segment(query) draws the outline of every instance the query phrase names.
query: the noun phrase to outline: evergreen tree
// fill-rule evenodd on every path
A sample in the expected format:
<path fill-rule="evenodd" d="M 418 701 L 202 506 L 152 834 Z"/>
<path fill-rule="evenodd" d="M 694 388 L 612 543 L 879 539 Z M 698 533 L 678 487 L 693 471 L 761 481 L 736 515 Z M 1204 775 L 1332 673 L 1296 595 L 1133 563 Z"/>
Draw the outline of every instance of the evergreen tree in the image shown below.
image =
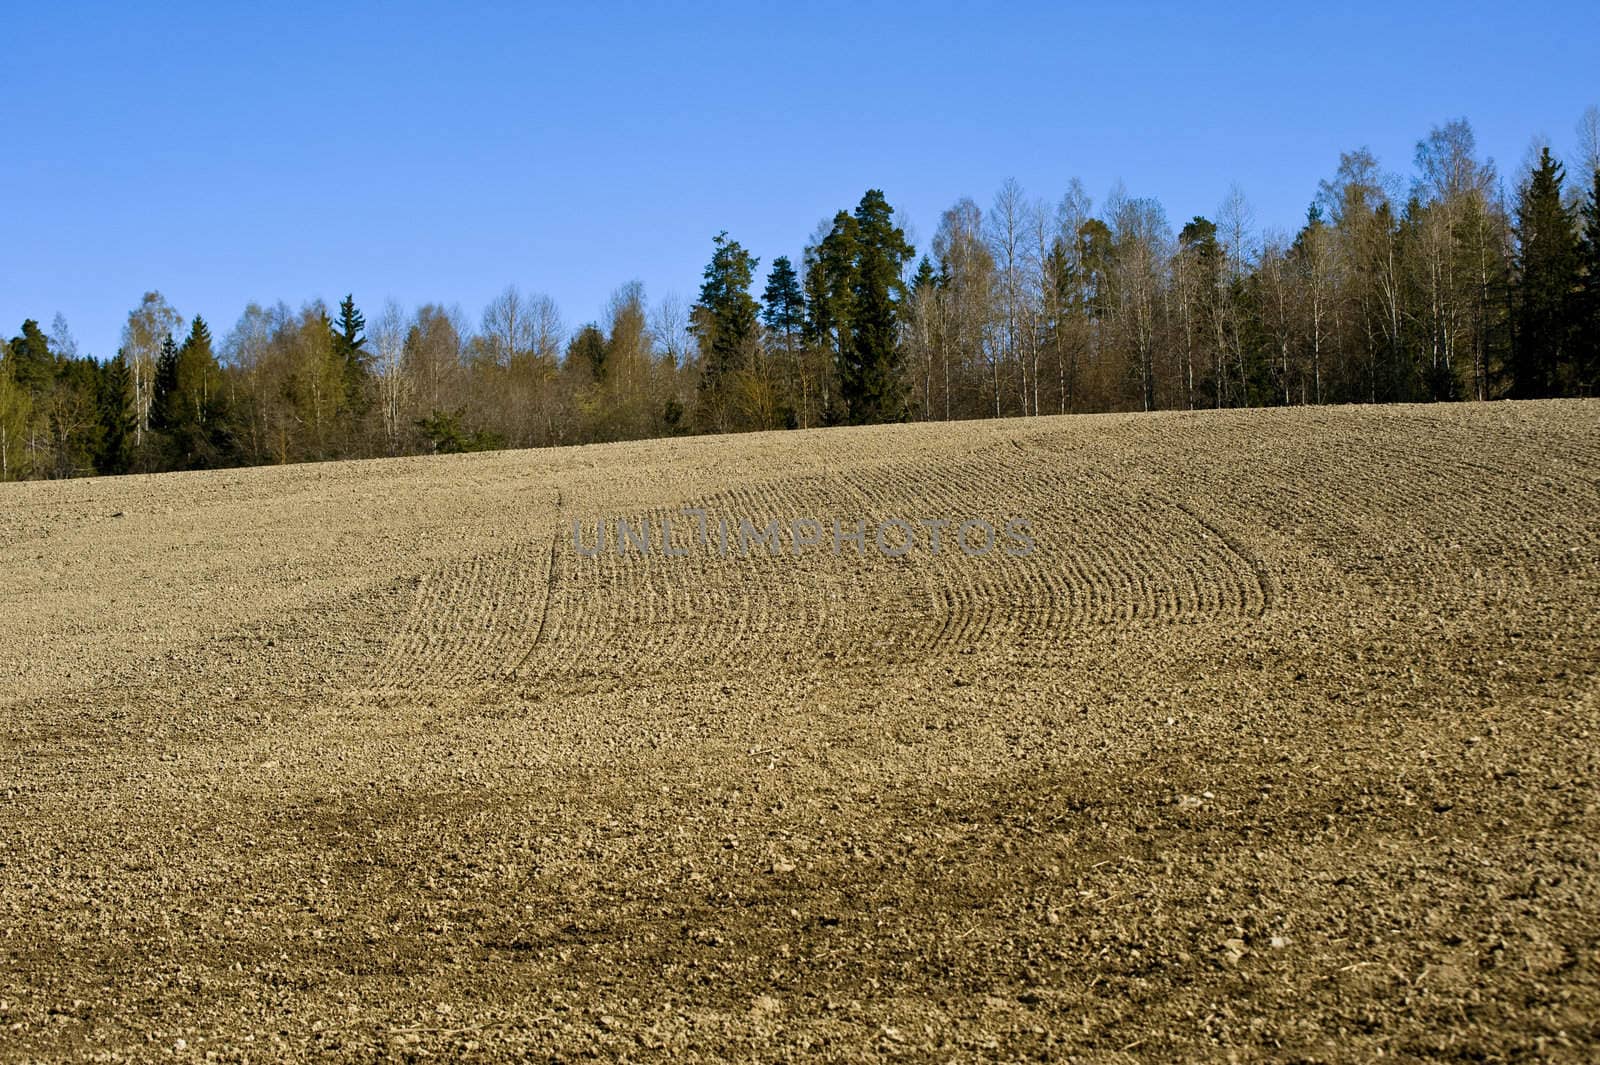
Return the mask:
<path fill-rule="evenodd" d="M 808 268 L 805 279 L 808 341 L 830 350 L 836 363 L 848 341 L 853 310 L 853 291 L 855 262 L 857 254 L 856 221 L 848 212 L 841 211 L 834 217 L 831 229 L 818 245 L 808 250 Z"/>
<path fill-rule="evenodd" d="M 691 328 L 700 348 L 700 421 L 704 427 L 720 431 L 729 429 L 725 388 L 733 375 L 749 366 L 751 352 L 757 341 L 759 306 L 749 291 L 758 261 L 724 232 L 714 237 L 714 255 L 705 270 L 699 299 L 691 311 Z"/>
<path fill-rule="evenodd" d="M 174 379 L 175 395 L 169 402 L 167 431 L 171 438 L 173 460 L 179 468 L 210 468 L 230 461 L 234 447 L 227 389 L 222 370 L 214 354 L 211 334 L 203 318 L 197 315 L 192 322 L 190 331 L 177 353 Z"/>
<path fill-rule="evenodd" d="M 914 252 L 901 229 L 893 224 L 893 212 L 880 189 L 867 190 L 855 211 L 857 253 L 853 274 L 849 341 L 840 364 L 840 391 L 846 419 L 853 424 L 900 421 L 906 413 L 900 369 L 899 305 L 903 292 L 902 270 Z"/>
<path fill-rule="evenodd" d="M 1518 276 L 1515 293 L 1515 329 L 1512 362 L 1512 394 L 1522 399 L 1557 395 L 1572 376 L 1575 294 L 1579 279 L 1579 250 L 1573 219 L 1562 198 L 1564 169 L 1545 147 L 1536 168 L 1518 197 L 1516 227 Z"/>
<path fill-rule="evenodd" d="M 838 374 L 850 341 L 857 251 L 857 222 L 848 212 L 840 211 L 834 217 L 831 229 L 817 245 L 807 249 L 807 270 L 804 283 L 807 296 L 806 340 L 811 347 L 825 355 L 834 375 Z M 825 378 L 821 413 L 826 424 L 837 424 L 847 419 L 837 391 L 827 387 Z"/>
<path fill-rule="evenodd" d="M 1215 223 L 1204 217 L 1197 215 L 1184 225 L 1179 234 L 1179 250 L 1192 256 L 1205 267 L 1204 276 L 1209 283 L 1220 273 L 1222 256 Z M 1316 218 L 1316 223 L 1321 225 L 1320 218 Z M 1317 208 L 1313 205 L 1312 211 L 1317 212 Z"/>
<path fill-rule="evenodd" d="M 131 375 L 125 355 L 120 349 L 115 358 L 103 369 L 99 401 L 99 413 L 102 430 L 100 451 L 95 460 L 96 469 L 103 474 L 123 474 L 132 470 L 134 459 L 134 420 Z"/>
<path fill-rule="evenodd" d="M 1583 205 L 1584 231 L 1580 252 L 1581 257 L 1582 285 L 1578 308 L 1578 336 L 1579 350 L 1578 383 L 1580 394 L 1593 395 L 1600 392 L 1600 169 L 1596 169 L 1592 176 L 1588 201 Z"/>
<path fill-rule="evenodd" d="M 334 353 L 340 364 L 344 383 L 346 408 L 358 414 L 365 413 L 369 405 L 367 383 L 370 370 L 370 360 L 365 348 L 365 318 L 356 307 L 352 294 L 348 294 L 340 304 L 338 318 L 333 327 Z"/>
<path fill-rule="evenodd" d="M 192 321 L 190 332 L 178 350 L 177 368 L 178 398 L 177 408 L 180 422 L 192 425 L 203 425 L 212 402 L 211 393 L 216 390 L 217 383 L 213 372 L 219 369 L 212 348 L 212 340 L 208 325 L 199 314 Z"/>
<path fill-rule="evenodd" d="M 1112 266 L 1115 256 L 1115 239 L 1109 226 L 1101 218 L 1093 217 L 1083 222 L 1078 234 L 1078 256 L 1086 290 L 1086 313 L 1097 319 L 1109 316 L 1113 303 L 1112 280 Z M 1211 254 L 1215 255 L 1219 273 L 1223 253 L 1215 238 L 1215 226 L 1202 218 L 1196 218 L 1210 227 Z"/>
<path fill-rule="evenodd" d="M 1446 367 L 1440 366 L 1435 372 L 1423 355 L 1429 344 L 1427 317 L 1417 311 L 1433 299 L 1420 275 L 1428 272 L 1420 254 L 1425 207 L 1414 193 L 1406 202 L 1395 230 L 1399 300 L 1408 311 L 1402 321 L 1390 374 L 1389 399 L 1401 402 L 1457 399 L 1456 395 L 1449 394 Z M 1434 388 L 1444 389 L 1443 394 L 1436 394 Z"/>
<path fill-rule="evenodd" d="M 786 342 L 796 340 L 804 324 L 804 294 L 800 286 L 798 276 L 789 258 L 781 256 L 774 259 L 763 294 L 762 321 L 773 334 L 784 338 Z"/>
<path fill-rule="evenodd" d="M 56 360 L 51 350 L 48 338 L 34 319 L 23 321 L 21 333 L 10 341 L 10 358 L 13 378 L 16 384 L 27 391 L 36 401 L 49 390 L 57 372 Z"/>
<path fill-rule="evenodd" d="M 770 349 L 780 365 L 784 377 L 786 394 L 780 405 L 779 417 L 786 428 L 799 428 L 810 398 L 803 353 L 803 336 L 805 324 L 805 297 L 798 276 L 789 258 L 780 256 L 774 260 L 763 295 L 762 320 L 767 329 Z"/>
<path fill-rule="evenodd" d="M 178 347 L 169 333 L 163 340 L 156 361 L 150 415 L 150 427 L 158 432 L 169 432 L 179 419 L 178 354 Z"/>
<path fill-rule="evenodd" d="M 505 440 L 502 435 L 485 429 L 469 427 L 465 423 L 466 411 L 461 408 L 451 411 L 433 411 L 428 417 L 417 420 L 415 424 L 432 454 L 453 454 L 495 450 L 505 447 Z"/>
<path fill-rule="evenodd" d="M 574 337 L 569 345 L 566 358 L 568 366 L 586 371 L 591 380 L 600 381 L 605 377 L 608 348 L 605 336 L 596 323 L 588 323 Z"/>

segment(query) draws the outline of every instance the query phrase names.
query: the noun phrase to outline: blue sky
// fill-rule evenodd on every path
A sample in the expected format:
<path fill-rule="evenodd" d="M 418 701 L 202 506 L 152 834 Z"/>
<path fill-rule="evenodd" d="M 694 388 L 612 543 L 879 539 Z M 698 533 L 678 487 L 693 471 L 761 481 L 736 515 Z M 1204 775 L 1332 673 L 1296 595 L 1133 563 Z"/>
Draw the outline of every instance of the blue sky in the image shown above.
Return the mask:
<path fill-rule="evenodd" d="M 1133 195 L 1158 197 L 1175 224 L 1214 209 L 1237 181 L 1263 226 L 1291 229 L 1343 150 L 1369 145 L 1388 169 L 1409 175 L 1415 142 L 1433 126 L 1464 115 L 1508 178 L 1537 134 L 1569 153 L 1583 108 L 1600 100 L 1600 5 L 1326 4 L 1300 15 L 1275 4 L 1236 4 L 1217 16 L 1188 5 L 787 4 L 777 5 L 342 5 L 331 13 L 224 4 L 6 4 L 7 61 L 0 69 L 1 330 L 64 312 L 84 352 L 112 355 L 127 313 L 151 287 L 225 335 L 248 301 L 330 302 L 351 291 L 372 318 L 386 298 L 459 304 L 471 320 L 508 282 L 555 297 L 570 328 L 597 316 L 614 287 L 637 278 L 653 300 L 669 292 L 692 300 L 715 233 L 724 229 L 763 259 L 798 254 L 818 221 L 881 186 L 923 250 L 943 209 L 965 194 L 986 206 L 1005 177 L 1054 202 L 1076 175 L 1099 203 L 1118 180 Z"/>

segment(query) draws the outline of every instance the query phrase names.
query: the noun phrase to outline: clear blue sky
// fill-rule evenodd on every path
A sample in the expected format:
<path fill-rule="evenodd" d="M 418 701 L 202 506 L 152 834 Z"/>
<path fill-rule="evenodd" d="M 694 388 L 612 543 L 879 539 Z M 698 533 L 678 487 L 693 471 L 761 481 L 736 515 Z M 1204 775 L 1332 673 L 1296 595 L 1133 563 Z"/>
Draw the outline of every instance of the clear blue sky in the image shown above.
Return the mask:
<path fill-rule="evenodd" d="M 798 254 L 818 221 L 881 186 L 924 249 L 943 209 L 965 194 L 986 205 L 1006 176 L 1052 202 L 1077 175 L 1099 203 L 1118 179 L 1132 195 L 1158 197 L 1175 224 L 1214 208 L 1237 181 L 1265 227 L 1292 228 L 1342 150 L 1368 144 L 1388 169 L 1409 173 L 1414 144 L 1431 126 L 1464 115 L 1508 178 L 1537 133 L 1568 153 L 1582 109 L 1600 100 L 1600 4 L 1318 4 L 1312 14 L 1288 14 L 1277 4 L 1237 4 L 1225 15 L 1200 14 L 1201 5 L 934 4 L 630 5 L 339 5 L 322 14 L 257 5 L 7 3 L 2 20 L 8 55 L 0 70 L 1 329 L 64 312 L 86 353 L 112 355 L 126 314 L 151 287 L 225 335 L 247 302 L 336 300 L 349 290 L 372 318 L 386 298 L 459 304 L 471 319 L 508 282 L 555 296 L 569 328 L 597 315 L 615 286 L 638 278 L 652 300 L 670 292 L 692 299 L 715 232 L 725 229 L 763 259 Z"/>

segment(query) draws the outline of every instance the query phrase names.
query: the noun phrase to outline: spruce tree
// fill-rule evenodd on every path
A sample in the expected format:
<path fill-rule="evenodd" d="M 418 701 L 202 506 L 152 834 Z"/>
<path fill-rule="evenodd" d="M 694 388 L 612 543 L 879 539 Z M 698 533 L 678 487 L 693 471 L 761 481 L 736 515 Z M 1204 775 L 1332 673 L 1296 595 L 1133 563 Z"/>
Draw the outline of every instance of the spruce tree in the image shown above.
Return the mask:
<path fill-rule="evenodd" d="M 100 452 L 95 463 L 98 472 L 105 474 L 124 474 L 132 469 L 134 458 L 134 423 L 131 375 L 125 355 L 120 349 L 115 358 L 106 365 L 103 371 L 99 401 L 99 413 L 102 431 Z"/>
<path fill-rule="evenodd" d="M 185 340 L 178 350 L 176 372 L 177 401 L 172 404 L 173 420 L 167 430 L 171 434 L 175 461 L 181 468 L 207 468 L 225 464 L 233 460 L 235 448 L 225 378 L 214 353 L 211 334 L 203 318 L 197 315 Z"/>
<path fill-rule="evenodd" d="M 1571 384 L 1576 293 L 1579 279 L 1579 253 L 1573 218 L 1562 200 L 1563 168 L 1545 147 L 1537 167 L 1519 194 L 1515 232 L 1518 240 L 1511 392 L 1518 399 L 1559 395 L 1564 384 Z"/>
<path fill-rule="evenodd" d="M 898 328 L 899 304 L 903 291 L 902 270 L 915 251 L 893 220 L 893 212 L 880 189 L 865 192 L 855 212 L 857 251 L 852 288 L 852 313 L 848 344 L 840 369 L 840 389 L 847 420 L 854 424 L 900 421 L 904 417 Z"/>
<path fill-rule="evenodd" d="M 591 379 L 597 381 L 603 379 L 606 367 L 607 345 L 605 337 L 597 324 L 591 322 L 585 325 L 574 337 L 568 346 L 567 361 L 569 365 L 586 370 Z"/>
<path fill-rule="evenodd" d="M 370 359 L 364 348 L 366 342 L 364 317 L 356 307 L 351 293 L 340 302 L 338 319 L 332 327 L 335 354 L 340 363 L 345 395 L 345 408 L 359 414 L 366 412 L 369 398 L 367 384 L 370 368 Z"/>
<path fill-rule="evenodd" d="M 179 349 L 177 375 L 180 397 L 179 406 L 181 421 L 203 426 L 212 403 L 212 393 L 217 388 L 216 374 L 219 369 L 212 348 L 212 340 L 208 325 L 200 315 L 196 315 L 192 322 L 189 334 Z"/>
<path fill-rule="evenodd" d="M 178 348 L 170 334 L 164 337 L 156 360 L 150 414 L 150 428 L 159 432 L 167 432 L 180 420 L 177 405 L 180 401 L 178 383 Z"/>
<path fill-rule="evenodd" d="M 781 256 L 774 259 L 763 294 L 762 321 L 774 335 L 784 338 L 786 343 L 796 339 L 804 323 L 804 295 L 796 272 L 789 258 Z"/>
<path fill-rule="evenodd" d="M 1579 350 L 1578 383 L 1581 394 L 1594 395 L 1600 392 L 1600 168 L 1592 173 L 1589 197 L 1582 209 L 1584 230 L 1580 251 L 1582 280 L 1578 306 L 1577 327 Z"/>
<path fill-rule="evenodd" d="M 151 375 L 147 430 L 136 447 L 135 466 L 141 472 L 155 472 L 173 468 L 172 432 L 180 420 L 180 396 L 177 378 L 178 348 L 171 335 L 167 334 L 160 344 Z"/>
<path fill-rule="evenodd" d="M 714 255 L 705 270 L 699 299 L 691 311 L 691 329 L 700 347 L 700 415 L 702 426 L 718 430 L 727 430 L 725 387 L 733 374 L 748 368 L 749 356 L 758 338 L 759 306 L 749 291 L 758 261 L 724 232 L 714 237 Z"/>
<path fill-rule="evenodd" d="M 788 428 L 798 427 L 809 399 L 804 378 L 805 371 L 802 360 L 802 340 L 805 323 L 805 299 L 798 275 L 789 259 L 781 256 L 774 260 L 763 294 L 762 320 L 768 331 L 770 351 L 778 356 L 787 384 L 787 398 L 780 410 L 782 422 Z"/>

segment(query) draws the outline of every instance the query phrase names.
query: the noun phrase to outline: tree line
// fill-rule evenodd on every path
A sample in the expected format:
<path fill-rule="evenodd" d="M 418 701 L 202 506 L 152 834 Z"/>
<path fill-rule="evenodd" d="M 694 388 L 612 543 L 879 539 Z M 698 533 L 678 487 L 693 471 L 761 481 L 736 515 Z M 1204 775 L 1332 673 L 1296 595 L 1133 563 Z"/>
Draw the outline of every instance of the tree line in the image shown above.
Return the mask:
<path fill-rule="evenodd" d="M 199 315 L 187 320 L 154 290 L 130 312 L 114 359 L 83 357 L 59 314 L 48 332 L 31 318 L 0 350 L 0 479 L 125 473 L 582 443 L 693 433 L 1080 412 L 1593 395 L 1600 389 L 1600 113 L 1591 107 L 1580 127 L 1579 180 L 1544 146 L 1509 192 L 1464 120 L 1443 124 L 1418 143 L 1410 181 L 1386 174 L 1368 150 L 1344 153 L 1294 233 L 1257 232 L 1248 203 L 1235 189 L 1215 214 L 1172 225 L 1159 202 L 1116 191 L 1097 209 L 1076 180 L 1055 203 L 1032 200 L 1011 180 L 985 209 L 965 197 L 943 212 L 928 250 L 918 256 L 881 189 L 817 226 L 798 263 L 779 255 L 768 268 L 727 233 L 716 235 L 695 303 L 649 305 L 638 282 L 617 289 L 600 318 L 569 332 L 550 298 L 508 286 L 472 323 L 455 307 L 386 305 L 371 323 L 349 295 L 336 308 L 249 305 L 224 337 Z"/>

